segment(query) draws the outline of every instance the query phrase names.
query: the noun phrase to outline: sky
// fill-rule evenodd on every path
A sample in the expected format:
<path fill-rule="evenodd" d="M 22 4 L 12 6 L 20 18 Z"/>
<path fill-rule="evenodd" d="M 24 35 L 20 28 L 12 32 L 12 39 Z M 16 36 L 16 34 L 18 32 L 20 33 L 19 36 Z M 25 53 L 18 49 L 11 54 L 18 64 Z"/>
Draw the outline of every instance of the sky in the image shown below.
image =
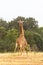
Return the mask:
<path fill-rule="evenodd" d="M 41 28 L 43 25 L 43 0 L 0 0 L 0 18 L 1 18 L 7 21 L 11 21 L 13 18 L 17 18 L 18 16 L 22 16 L 26 18 L 29 17 L 27 18 L 31 17 L 35 18 L 38 22 L 38 24 Z"/>

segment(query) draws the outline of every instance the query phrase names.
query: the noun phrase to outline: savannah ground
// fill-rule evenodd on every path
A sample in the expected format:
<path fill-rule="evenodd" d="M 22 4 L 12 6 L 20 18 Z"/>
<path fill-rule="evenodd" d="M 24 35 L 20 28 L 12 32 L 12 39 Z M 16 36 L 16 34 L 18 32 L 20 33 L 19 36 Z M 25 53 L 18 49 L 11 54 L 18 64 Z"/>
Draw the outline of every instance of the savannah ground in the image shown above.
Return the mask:
<path fill-rule="evenodd" d="M 0 53 L 0 65 L 43 65 L 43 52 L 28 52 L 28 53 L 27 55 L 24 51 L 22 54 L 19 52 L 15 52 L 17 53 Z"/>

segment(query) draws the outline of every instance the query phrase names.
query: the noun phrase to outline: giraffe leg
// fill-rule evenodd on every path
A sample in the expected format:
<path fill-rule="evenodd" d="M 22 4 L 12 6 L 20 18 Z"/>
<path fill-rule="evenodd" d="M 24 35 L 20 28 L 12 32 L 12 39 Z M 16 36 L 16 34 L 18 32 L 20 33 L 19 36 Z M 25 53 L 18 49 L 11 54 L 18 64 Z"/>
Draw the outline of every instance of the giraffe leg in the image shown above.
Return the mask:
<path fill-rule="evenodd" d="M 26 53 L 28 57 L 28 44 L 26 44 Z"/>
<path fill-rule="evenodd" d="M 16 43 L 14 51 L 15 52 L 17 48 L 18 44 Z"/>
<path fill-rule="evenodd" d="M 20 44 L 20 52 L 22 56 L 22 44 Z"/>

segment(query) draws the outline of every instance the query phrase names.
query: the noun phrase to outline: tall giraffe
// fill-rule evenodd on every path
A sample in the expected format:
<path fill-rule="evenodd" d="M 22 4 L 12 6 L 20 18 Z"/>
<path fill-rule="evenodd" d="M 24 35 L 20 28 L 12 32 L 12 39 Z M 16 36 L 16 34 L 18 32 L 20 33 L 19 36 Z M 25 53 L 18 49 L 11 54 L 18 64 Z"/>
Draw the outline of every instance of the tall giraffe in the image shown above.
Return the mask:
<path fill-rule="evenodd" d="M 27 44 L 27 42 L 24 35 L 23 23 L 24 22 L 20 20 L 18 23 L 19 23 L 20 33 L 19 37 L 17 38 L 16 42 L 15 51 L 18 46 L 19 46 L 21 53 L 24 49 L 25 51 L 25 47 Z"/>

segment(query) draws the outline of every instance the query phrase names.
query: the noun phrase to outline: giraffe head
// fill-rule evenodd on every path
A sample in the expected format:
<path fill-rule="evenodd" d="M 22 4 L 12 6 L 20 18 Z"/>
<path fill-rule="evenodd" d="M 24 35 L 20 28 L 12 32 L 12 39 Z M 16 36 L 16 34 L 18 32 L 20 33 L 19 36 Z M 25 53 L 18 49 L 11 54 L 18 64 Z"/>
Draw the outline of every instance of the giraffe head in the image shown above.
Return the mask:
<path fill-rule="evenodd" d="M 19 26 L 23 26 L 23 22 L 25 21 L 19 20 L 19 22 L 18 20 Z"/>

